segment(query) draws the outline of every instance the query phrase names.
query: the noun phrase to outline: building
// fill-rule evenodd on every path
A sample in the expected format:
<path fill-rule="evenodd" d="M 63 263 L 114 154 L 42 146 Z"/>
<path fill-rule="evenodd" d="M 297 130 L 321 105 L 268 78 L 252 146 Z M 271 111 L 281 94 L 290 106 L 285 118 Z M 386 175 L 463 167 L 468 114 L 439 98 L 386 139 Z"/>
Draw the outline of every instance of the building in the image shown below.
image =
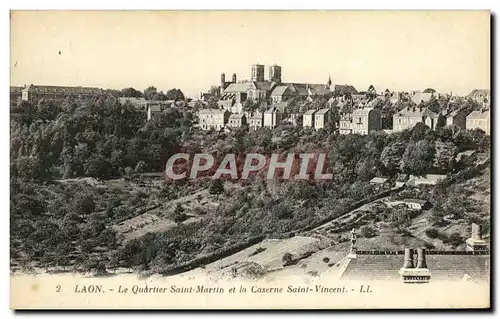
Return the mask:
<path fill-rule="evenodd" d="M 307 111 L 303 114 L 303 126 L 304 128 L 308 127 L 310 128 L 314 127 L 314 115 L 316 112 L 316 110 L 312 109 Z"/>
<path fill-rule="evenodd" d="M 447 111 L 443 111 L 443 115 L 445 118 L 446 126 L 451 126 L 453 125 L 458 127 L 462 129 L 466 129 L 466 121 L 467 115 L 465 110 L 461 109 L 459 110 Z"/>
<path fill-rule="evenodd" d="M 201 129 L 208 130 L 212 129 L 219 130 L 223 128 L 228 121 L 230 114 L 227 110 L 213 109 L 203 109 L 198 112 L 199 120 L 199 125 Z"/>
<path fill-rule="evenodd" d="M 279 85 L 274 88 L 270 95 L 271 101 L 273 104 L 276 103 L 280 103 L 289 99 L 295 96 L 295 95 L 291 88 L 287 85 Z"/>
<path fill-rule="evenodd" d="M 269 71 L 269 81 L 279 83 L 281 83 L 281 66 L 279 66 L 275 64 L 275 65 L 270 66 Z"/>
<path fill-rule="evenodd" d="M 475 235 L 467 243 L 471 245 L 472 249 L 447 251 L 443 250 L 427 250 L 423 248 L 406 248 L 402 250 L 364 250 L 358 249 L 355 231 L 351 231 L 351 246 L 350 251 L 326 272 L 321 276 L 331 281 L 340 280 L 345 280 L 363 282 L 381 281 L 417 284 L 432 284 L 436 282 L 457 282 L 464 281 L 476 283 L 490 283 L 491 263 L 489 249 L 482 241 L 475 238 L 479 232 L 475 227 Z M 466 286 L 470 289 L 476 286 Z"/>
<path fill-rule="evenodd" d="M 478 103 L 483 107 L 489 107 L 491 99 L 491 97 L 490 90 L 484 89 L 475 89 L 466 97 L 470 98 Z"/>
<path fill-rule="evenodd" d="M 487 135 L 490 135 L 490 111 L 489 109 L 487 110 L 483 109 L 479 111 L 474 111 L 469 114 L 466 118 L 466 129 L 474 130 L 475 129 L 480 129 L 484 131 Z"/>
<path fill-rule="evenodd" d="M 255 101 L 270 100 L 274 103 L 278 103 L 294 97 L 299 97 L 310 98 L 316 96 L 324 95 L 330 92 L 329 86 L 324 84 L 292 83 L 282 83 L 282 71 L 281 66 L 275 65 L 270 66 L 269 71 L 269 80 L 265 80 L 264 75 L 264 65 L 256 64 L 252 66 L 250 81 L 246 81 L 236 82 L 236 76 L 233 76 L 233 82 L 225 82 L 225 77 L 223 73 L 221 76 L 221 99 L 233 99 L 235 104 L 242 103 L 249 99 Z"/>
<path fill-rule="evenodd" d="M 253 64 L 251 70 L 251 81 L 254 82 L 264 82 L 264 65 L 257 64 Z"/>
<path fill-rule="evenodd" d="M 15 86 L 10 86 L 10 105 L 12 106 L 20 104 L 20 103 L 22 99 L 22 91 L 24 88 L 25 87 Z"/>
<path fill-rule="evenodd" d="M 372 108 L 358 108 L 353 111 L 352 116 L 352 124 L 351 122 L 352 129 L 352 133 L 355 134 L 366 135 L 373 131 L 380 130 L 381 128 L 381 115 L 380 110 Z"/>
<path fill-rule="evenodd" d="M 260 112 L 257 112 L 248 118 L 250 119 L 248 120 L 250 129 L 255 130 L 256 130 L 262 127 L 263 126 L 264 114 Z"/>
<path fill-rule="evenodd" d="M 52 101 L 59 100 L 63 100 L 68 97 L 77 98 L 94 98 L 99 96 L 102 94 L 102 90 L 98 88 L 86 87 L 77 87 L 55 86 L 47 86 L 35 85 L 31 84 L 31 85 L 27 87 L 22 90 L 22 101 L 34 102 L 41 99 Z"/>
<path fill-rule="evenodd" d="M 418 123 L 423 122 L 423 118 L 425 109 L 421 107 L 413 106 L 409 106 L 394 114 L 393 119 L 393 131 L 397 132 L 412 128 Z"/>
<path fill-rule="evenodd" d="M 239 113 L 241 114 L 232 114 L 230 115 L 228 120 L 227 127 L 234 128 L 242 127 L 243 126 L 247 124 L 247 119 L 245 115 L 246 114 Z"/>
<path fill-rule="evenodd" d="M 434 112 L 428 109 L 425 109 L 423 113 L 423 121 L 430 129 L 434 130 L 438 127 L 443 127 L 445 124 L 445 119 L 441 112 L 439 113 Z"/>
<path fill-rule="evenodd" d="M 353 118 L 352 113 L 341 113 L 340 115 L 339 128 L 339 134 L 347 135 L 352 133 L 352 124 Z"/>
<path fill-rule="evenodd" d="M 331 120 L 331 112 L 329 109 L 325 108 L 326 109 L 321 109 L 316 112 L 314 116 L 314 128 L 317 130 L 321 129 L 325 129 L 327 125 Z"/>
<path fill-rule="evenodd" d="M 277 108 L 274 106 L 264 112 L 264 120 L 263 125 L 266 127 L 274 128 L 279 125 L 283 118 L 283 113 Z"/>

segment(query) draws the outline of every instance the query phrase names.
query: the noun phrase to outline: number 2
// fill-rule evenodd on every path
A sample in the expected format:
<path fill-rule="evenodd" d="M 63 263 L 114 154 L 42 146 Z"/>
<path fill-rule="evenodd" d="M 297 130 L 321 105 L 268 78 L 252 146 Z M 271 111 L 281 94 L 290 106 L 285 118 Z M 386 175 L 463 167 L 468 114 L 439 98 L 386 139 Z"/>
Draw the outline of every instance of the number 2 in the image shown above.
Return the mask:
<path fill-rule="evenodd" d="M 56 288 L 56 292 L 60 292 L 61 290 L 61 285 L 57 285 Z"/>

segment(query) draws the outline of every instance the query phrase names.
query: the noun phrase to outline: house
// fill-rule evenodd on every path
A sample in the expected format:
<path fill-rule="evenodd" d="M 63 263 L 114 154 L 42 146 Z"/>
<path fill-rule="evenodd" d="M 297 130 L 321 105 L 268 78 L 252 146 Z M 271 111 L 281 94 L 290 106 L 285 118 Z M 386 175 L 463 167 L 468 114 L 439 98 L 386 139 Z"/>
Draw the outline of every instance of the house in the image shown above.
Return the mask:
<path fill-rule="evenodd" d="M 219 109 L 203 109 L 198 112 L 199 120 L 199 125 L 201 129 L 208 130 L 212 129 L 219 130 L 223 128 L 228 121 L 230 114 L 228 111 Z"/>
<path fill-rule="evenodd" d="M 231 114 L 229 117 L 228 121 L 227 126 L 231 128 L 236 128 L 241 127 L 247 124 L 247 119 L 245 115 L 246 114 L 239 113 L 241 114 Z"/>
<path fill-rule="evenodd" d="M 353 111 L 352 116 L 352 133 L 355 134 L 366 135 L 373 131 L 380 130 L 381 128 L 381 115 L 380 110 L 372 108 L 358 108 Z"/>
<path fill-rule="evenodd" d="M 275 128 L 281 122 L 283 118 L 283 114 L 279 109 L 275 107 L 271 107 L 271 108 L 265 111 L 264 114 L 264 120 L 263 125 L 266 127 Z"/>
<path fill-rule="evenodd" d="M 474 111 L 469 114 L 466 118 L 466 129 L 470 130 L 479 129 L 483 130 L 486 134 L 486 135 L 490 135 L 490 111 L 489 109 L 487 110 L 483 109 L 479 111 Z"/>
<path fill-rule="evenodd" d="M 327 124 L 330 122 L 331 118 L 331 112 L 329 109 L 325 108 L 317 111 L 314 116 L 314 128 L 317 130 L 326 128 Z"/>
<path fill-rule="evenodd" d="M 63 100 L 67 97 L 78 98 L 93 98 L 102 95 L 102 90 L 98 88 L 86 87 L 78 87 L 56 86 L 50 86 L 34 85 L 32 84 L 22 90 L 22 100 L 24 101 L 33 102 L 43 98 L 45 100 L 49 100 L 53 101 L 58 100 Z"/>
<path fill-rule="evenodd" d="M 304 128 L 308 127 L 310 128 L 314 127 L 314 115 L 316 112 L 316 110 L 312 109 L 307 111 L 303 114 L 303 126 Z"/>
<path fill-rule="evenodd" d="M 264 114 L 260 112 L 257 112 L 250 116 L 248 120 L 250 129 L 256 130 L 262 127 L 263 126 L 263 122 Z"/>
<path fill-rule="evenodd" d="M 390 186 L 390 182 L 387 178 L 377 177 L 372 178 L 369 183 L 374 186 L 375 186 L 376 189 L 384 188 Z"/>
<path fill-rule="evenodd" d="M 390 200 L 386 200 L 385 203 L 387 206 L 391 208 L 396 206 L 403 205 L 412 210 L 426 210 L 433 206 L 431 204 L 429 201 L 420 199 L 392 199 Z"/>
<path fill-rule="evenodd" d="M 425 109 L 421 107 L 413 106 L 409 106 L 396 113 L 393 117 L 393 131 L 397 132 L 412 128 L 418 123 L 423 122 L 424 118 L 424 113 Z"/>
<path fill-rule="evenodd" d="M 439 181 L 443 180 L 447 177 L 446 175 L 438 174 L 428 174 L 425 176 L 417 176 L 411 175 L 409 179 L 406 183 L 407 186 L 430 185 L 436 185 Z"/>
<path fill-rule="evenodd" d="M 465 110 L 461 109 L 457 110 L 447 111 L 448 110 L 443 111 L 443 114 L 445 118 L 446 124 L 446 126 L 451 126 L 453 125 L 458 127 L 462 129 L 466 129 L 466 121 L 467 115 Z"/>
<path fill-rule="evenodd" d="M 347 135 L 352 133 L 352 122 L 353 116 L 352 118 L 352 113 L 341 113 L 340 115 L 339 128 L 339 134 Z"/>
<path fill-rule="evenodd" d="M 445 123 L 445 117 L 443 116 L 441 112 L 437 113 L 432 111 L 428 109 L 425 109 L 422 115 L 423 121 L 431 130 L 434 130 L 438 127 L 443 127 Z"/>
<path fill-rule="evenodd" d="M 294 96 L 293 92 L 291 90 L 288 85 L 280 85 L 275 87 L 270 96 L 273 104 L 288 100 Z"/>

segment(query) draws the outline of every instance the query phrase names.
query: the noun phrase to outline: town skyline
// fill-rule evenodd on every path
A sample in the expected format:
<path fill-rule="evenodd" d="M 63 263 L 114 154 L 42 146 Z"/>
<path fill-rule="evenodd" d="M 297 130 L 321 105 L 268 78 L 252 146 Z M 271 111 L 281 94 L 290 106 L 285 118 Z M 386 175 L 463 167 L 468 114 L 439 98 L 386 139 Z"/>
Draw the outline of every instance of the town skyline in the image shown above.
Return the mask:
<path fill-rule="evenodd" d="M 218 85 L 221 72 L 229 77 L 235 72 L 239 80 L 250 80 L 250 67 L 253 63 L 266 65 L 266 81 L 268 65 L 279 64 L 283 69 L 283 81 L 290 82 L 326 83 L 330 75 L 334 84 L 349 84 L 364 92 L 372 84 L 378 90 L 411 91 L 432 88 L 439 92 L 467 95 L 472 89 L 490 89 L 490 30 L 489 19 L 483 19 L 487 11 L 465 12 L 353 12 L 346 11 L 312 12 L 259 11 L 246 13 L 238 12 L 85 12 L 11 12 L 11 85 L 20 86 L 33 84 L 48 85 L 87 86 L 114 89 L 132 87 L 142 90 L 152 85 L 163 91 L 172 88 L 180 88 L 188 97 L 195 97 L 213 85 Z"/>

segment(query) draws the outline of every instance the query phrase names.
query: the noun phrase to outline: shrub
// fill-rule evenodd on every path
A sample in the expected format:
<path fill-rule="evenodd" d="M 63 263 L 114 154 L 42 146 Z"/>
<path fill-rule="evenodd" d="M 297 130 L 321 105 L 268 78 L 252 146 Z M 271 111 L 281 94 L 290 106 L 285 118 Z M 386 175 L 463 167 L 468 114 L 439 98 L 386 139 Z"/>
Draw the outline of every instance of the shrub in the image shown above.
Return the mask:
<path fill-rule="evenodd" d="M 368 226 L 363 226 L 360 231 L 361 236 L 367 238 L 371 238 L 376 236 L 377 234 L 377 233 L 372 227 Z"/>
<path fill-rule="evenodd" d="M 428 228 L 425 232 L 425 233 L 429 238 L 434 239 L 438 237 L 439 235 L 439 231 L 434 228 Z"/>
<path fill-rule="evenodd" d="M 331 260 L 327 257 L 324 257 L 323 260 L 324 263 L 327 263 Z"/>

